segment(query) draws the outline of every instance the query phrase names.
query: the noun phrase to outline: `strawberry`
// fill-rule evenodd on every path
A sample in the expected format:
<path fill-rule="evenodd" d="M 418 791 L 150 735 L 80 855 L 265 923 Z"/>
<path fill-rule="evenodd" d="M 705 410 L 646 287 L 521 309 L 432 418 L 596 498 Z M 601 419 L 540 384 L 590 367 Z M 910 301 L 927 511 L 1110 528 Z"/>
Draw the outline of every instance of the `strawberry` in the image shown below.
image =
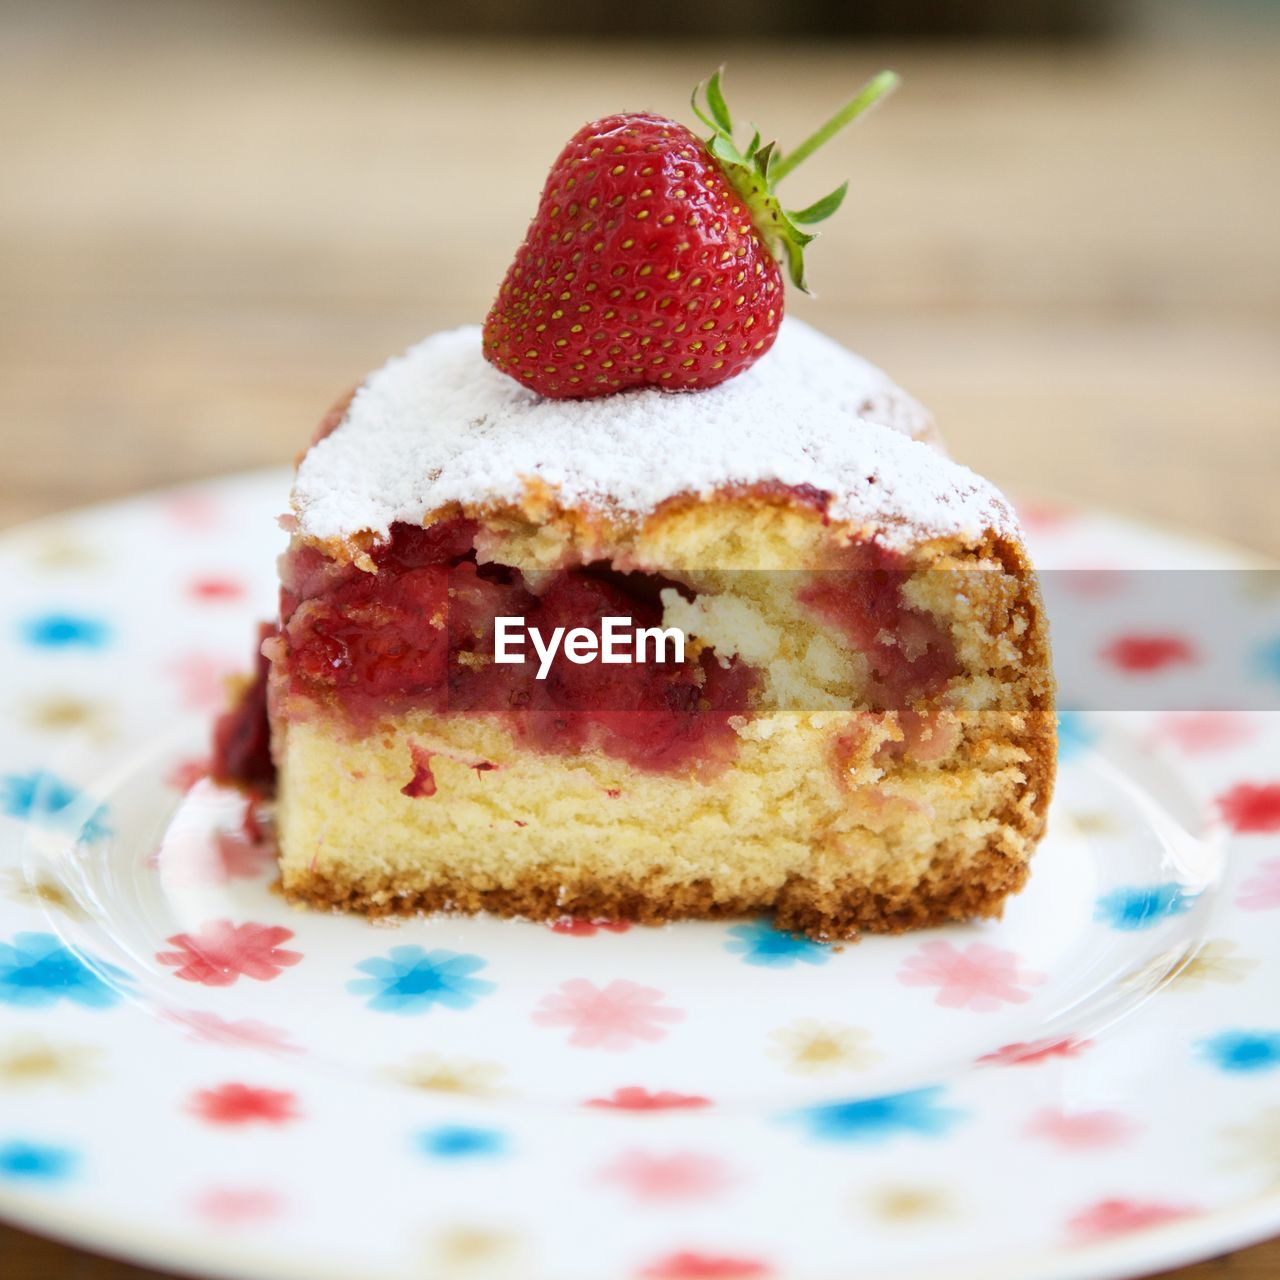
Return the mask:
<path fill-rule="evenodd" d="M 495 367 L 547 398 L 591 398 L 642 385 L 674 391 L 704 389 L 741 373 L 770 348 L 783 315 L 784 293 L 778 260 L 785 260 L 793 284 L 807 292 L 802 250 L 815 236 L 808 228 L 837 211 L 848 183 L 799 212 L 783 209 L 774 187 L 805 158 L 894 86 L 897 77 L 883 71 L 825 124 L 784 158 L 774 143 L 761 145 L 758 130 L 745 150 L 739 152 L 717 72 L 705 86 L 705 110 L 694 93 L 693 111 L 712 131 L 706 142 L 680 123 L 649 113 L 617 114 L 584 126 L 563 149 L 548 176 L 537 211 L 484 324 L 484 355 Z"/>

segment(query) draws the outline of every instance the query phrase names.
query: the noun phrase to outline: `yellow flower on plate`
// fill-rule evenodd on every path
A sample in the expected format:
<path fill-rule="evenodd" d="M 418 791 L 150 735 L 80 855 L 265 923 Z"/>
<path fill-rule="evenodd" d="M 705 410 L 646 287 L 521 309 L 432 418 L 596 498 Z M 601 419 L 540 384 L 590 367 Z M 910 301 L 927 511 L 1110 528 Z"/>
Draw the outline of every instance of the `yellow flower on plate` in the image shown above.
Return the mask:
<path fill-rule="evenodd" d="M 472 1277 L 496 1280 L 500 1277 L 518 1280 L 527 1272 L 527 1259 L 523 1256 L 518 1239 L 513 1233 L 491 1225 L 458 1224 L 444 1227 L 425 1238 L 424 1245 L 428 1275 L 468 1280 Z"/>
<path fill-rule="evenodd" d="M 1239 984 L 1259 965 L 1257 960 L 1237 955 L 1238 944 L 1222 939 L 1214 939 L 1207 942 L 1191 955 L 1170 977 L 1170 986 L 1183 989 L 1202 989 L 1210 983 Z"/>
<path fill-rule="evenodd" d="M 89 914 L 69 890 L 60 882 L 47 873 L 34 873 L 30 878 L 19 869 L 8 869 L 3 875 L 5 896 L 13 901 L 50 908 L 74 919 L 84 920 L 89 918 Z"/>
<path fill-rule="evenodd" d="M 432 1052 L 415 1056 L 401 1066 L 389 1069 L 387 1074 L 402 1084 L 428 1092 L 459 1094 L 480 1098 L 499 1096 L 501 1092 L 495 1084 L 505 1073 L 506 1068 L 496 1063 L 463 1059 L 448 1059 Z"/>
<path fill-rule="evenodd" d="M 870 1047 L 870 1033 L 863 1028 L 842 1024 L 825 1024 L 812 1019 L 800 1019 L 771 1033 L 769 1053 L 783 1062 L 790 1071 L 803 1074 L 828 1074 L 843 1071 L 858 1071 L 867 1069 L 881 1060 L 882 1055 Z"/>
<path fill-rule="evenodd" d="M 1199 946 L 1188 944 L 1161 953 L 1121 978 L 1118 984 L 1125 987 L 1144 987 L 1152 991 L 1162 988 L 1186 991 L 1201 990 L 1210 983 L 1240 984 L 1259 963 L 1252 958 L 1236 955 L 1238 945 L 1225 939 L 1213 939 Z"/>
<path fill-rule="evenodd" d="M 56 1045 L 34 1036 L 21 1036 L 0 1044 L 0 1088 L 15 1088 L 54 1084 L 76 1088 L 91 1081 L 99 1075 L 96 1064 L 101 1055 L 99 1048 L 82 1045 Z"/>
<path fill-rule="evenodd" d="M 1100 811 L 1081 811 L 1070 814 L 1070 822 L 1079 834 L 1089 836 L 1104 836 L 1117 834 L 1125 830 L 1125 823 L 1115 814 L 1102 810 Z"/>
<path fill-rule="evenodd" d="M 904 1185 L 878 1188 L 869 1195 L 869 1207 L 874 1216 L 884 1221 L 894 1223 L 913 1223 L 949 1217 L 956 1211 L 950 1194 L 946 1189 L 928 1185 L 912 1186 Z"/>
<path fill-rule="evenodd" d="M 80 540 L 68 530 L 55 530 L 43 538 L 41 542 L 32 549 L 31 558 L 36 565 L 49 570 L 73 570 L 89 568 L 101 564 L 101 554 L 86 542 Z"/>
<path fill-rule="evenodd" d="M 1232 1153 L 1232 1157 L 1227 1163 L 1232 1167 L 1255 1167 L 1260 1165 L 1269 1170 L 1276 1181 L 1280 1185 L 1280 1106 L 1261 1110 L 1248 1126 L 1227 1127 L 1221 1134 Z"/>
<path fill-rule="evenodd" d="M 32 728 L 49 732 L 62 732 L 82 729 L 101 741 L 110 737 L 110 706 L 101 702 L 64 695 L 51 695 L 29 701 L 24 707 L 24 718 Z"/>

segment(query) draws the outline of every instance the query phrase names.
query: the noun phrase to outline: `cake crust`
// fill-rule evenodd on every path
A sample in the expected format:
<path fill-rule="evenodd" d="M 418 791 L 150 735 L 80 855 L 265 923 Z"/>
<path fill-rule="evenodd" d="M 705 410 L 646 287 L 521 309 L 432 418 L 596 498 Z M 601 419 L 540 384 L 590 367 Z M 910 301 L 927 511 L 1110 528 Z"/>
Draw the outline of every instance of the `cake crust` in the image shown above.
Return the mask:
<path fill-rule="evenodd" d="M 360 913 L 371 918 L 452 912 L 551 922 L 567 918 L 630 922 L 651 927 L 684 920 L 732 919 L 770 913 L 777 929 L 822 940 L 854 941 L 863 933 L 895 934 L 952 922 L 1001 917 L 1007 897 L 1023 888 L 1029 872 L 1028 863 L 992 847 L 962 869 L 906 889 L 868 886 L 856 877 L 824 887 L 801 875 L 787 880 L 770 900 L 750 894 L 727 898 L 705 882 L 693 881 L 676 886 L 610 877 L 606 880 L 586 875 L 566 884 L 561 872 L 526 870 L 517 885 L 483 888 L 462 877 L 443 877 L 424 887 L 397 889 L 393 883 L 371 892 L 339 870 L 313 873 L 283 890 L 287 899 L 306 906 Z"/>

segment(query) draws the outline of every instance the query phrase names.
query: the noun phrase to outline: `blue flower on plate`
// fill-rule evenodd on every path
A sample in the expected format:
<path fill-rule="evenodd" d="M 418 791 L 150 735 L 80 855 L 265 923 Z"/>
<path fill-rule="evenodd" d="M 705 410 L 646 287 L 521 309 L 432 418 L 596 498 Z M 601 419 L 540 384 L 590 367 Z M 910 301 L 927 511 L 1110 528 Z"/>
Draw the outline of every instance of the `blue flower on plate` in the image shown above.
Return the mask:
<path fill-rule="evenodd" d="M 16 1140 L 0 1143 L 0 1179 L 25 1180 L 52 1182 L 61 1180 L 73 1173 L 79 1158 L 78 1153 L 70 1149 Z"/>
<path fill-rule="evenodd" d="M 929 1137 L 942 1137 L 967 1114 L 963 1111 L 939 1105 L 945 1091 L 939 1085 L 892 1094 L 809 1106 L 786 1114 L 784 1120 L 800 1122 L 808 1131 L 808 1136 L 819 1141 L 855 1143 L 877 1143 L 903 1133 Z"/>
<path fill-rule="evenodd" d="M 119 1001 L 121 993 L 104 978 L 123 979 L 125 975 L 114 967 L 95 960 L 91 964 L 64 945 L 55 934 L 43 932 L 25 932 L 15 935 L 10 943 L 0 942 L 0 1002 L 23 1008 L 44 1008 L 65 1000 L 94 1009 L 109 1008 Z"/>
<path fill-rule="evenodd" d="M 63 649 L 76 648 L 99 649 L 105 646 L 110 638 L 110 628 L 103 620 L 94 617 L 58 612 L 51 612 L 24 619 L 19 627 L 23 640 L 35 647 L 49 649 Z"/>
<path fill-rule="evenodd" d="M 1273 639 L 1266 641 L 1257 648 L 1254 657 L 1256 666 L 1264 676 L 1280 682 L 1280 635 Z"/>
<path fill-rule="evenodd" d="M 1223 1071 L 1242 1074 L 1268 1071 L 1280 1069 L 1280 1032 L 1257 1030 L 1231 1030 L 1199 1041 L 1196 1046 L 1199 1055 Z"/>
<path fill-rule="evenodd" d="M 412 1014 L 424 1012 L 436 1004 L 462 1011 L 495 989 L 495 983 L 470 976 L 488 964 L 482 957 L 442 949 L 427 951 L 418 946 L 396 946 L 385 956 L 373 957 L 359 963 L 355 968 L 371 976 L 350 980 L 346 987 L 351 994 L 369 996 L 368 1007 L 374 1011 Z"/>
<path fill-rule="evenodd" d="M 76 831 L 82 841 L 98 840 L 110 833 L 105 821 L 107 807 L 93 804 L 83 791 L 43 769 L 24 774 L 16 773 L 0 774 L 0 812 L 44 826 Z"/>
<path fill-rule="evenodd" d="M 1058 757 L 1060 762 L 1065 762 L 1074 758 L 1089 749 L 1097 741 L 1097 731 L 1089 725 L 1079 713 L 1065 710 L 1058 717 L 1057 725 L 1058 735 Z"/>
<path fill-rule="evenodd" d="M 1140 931 L 1155 927 L 1165 920 L 1185 913 L 1191 909 L 1198 895 L 1187 893 L 1182 886 L 1172 882 L 1145 886 L 1127 886 L 1116 889 L 1098 898 L 1095 908 L 1094 920 L 1121 931 Z"/>
<path fill-rule="evenodd" d="M 730 939 L 723 944 L 726 951 L 740 955 L 747 964 L 775 968 L 790 968 L 798 962 L 810 965 L 822 965 L 830 959 L 831 953 L 827 947 L 808 938 L 776 930 L 768 920 L 733 926 L 729 931 Z"/>
<path fill-rule="evenodd" d="M 420 1132 L 416 1136 L 416 1144 L 424 1154 L 434 1158 L 450 1160 L 499 1157 L 505 1154 L 507 1149 L 507 1138 L 500 1130 L 459 1125 L 443 1125 Z"/>

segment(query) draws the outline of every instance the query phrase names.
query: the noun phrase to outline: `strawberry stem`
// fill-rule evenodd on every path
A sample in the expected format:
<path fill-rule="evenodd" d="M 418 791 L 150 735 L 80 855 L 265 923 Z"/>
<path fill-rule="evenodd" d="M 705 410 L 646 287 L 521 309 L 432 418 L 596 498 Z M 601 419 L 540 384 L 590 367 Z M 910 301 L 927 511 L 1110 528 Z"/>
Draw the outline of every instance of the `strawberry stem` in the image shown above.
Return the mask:
<path fill-rule="evenodd" d="M 855 96 L 812 134 L 784 156 L 777 158 L 772 165 L 770 175 L 773 183 L 778 183 L 823 145 L 897 86 L 900 79 L 895 72 L 886 70 L 879 73 L 866 83 Z"/>
<path fill-rule="evenodd" d="M 745 154 L 739 150 L 732 137 L 732 120 L 722 92 L 723 67 L 695 89 L 690 101 L 694 114 L 712 131 L 705 144 L 747 207 L 756 230 L 778 260 L 786 263 L 793 285 L 808 293 L 803 250 L 817 237 L 812 227 L 838 211 L 848 191 L 848 182 L 801 210 L 784 209 L 776 194 L 776 184 L 827 141 L 899 84 L 897 74 L 884 70 L 869 80 L 849 102 L 793 151 L 784 156 L 772 141 L 761 146 L 759 131 L 755 131 Z"/>

